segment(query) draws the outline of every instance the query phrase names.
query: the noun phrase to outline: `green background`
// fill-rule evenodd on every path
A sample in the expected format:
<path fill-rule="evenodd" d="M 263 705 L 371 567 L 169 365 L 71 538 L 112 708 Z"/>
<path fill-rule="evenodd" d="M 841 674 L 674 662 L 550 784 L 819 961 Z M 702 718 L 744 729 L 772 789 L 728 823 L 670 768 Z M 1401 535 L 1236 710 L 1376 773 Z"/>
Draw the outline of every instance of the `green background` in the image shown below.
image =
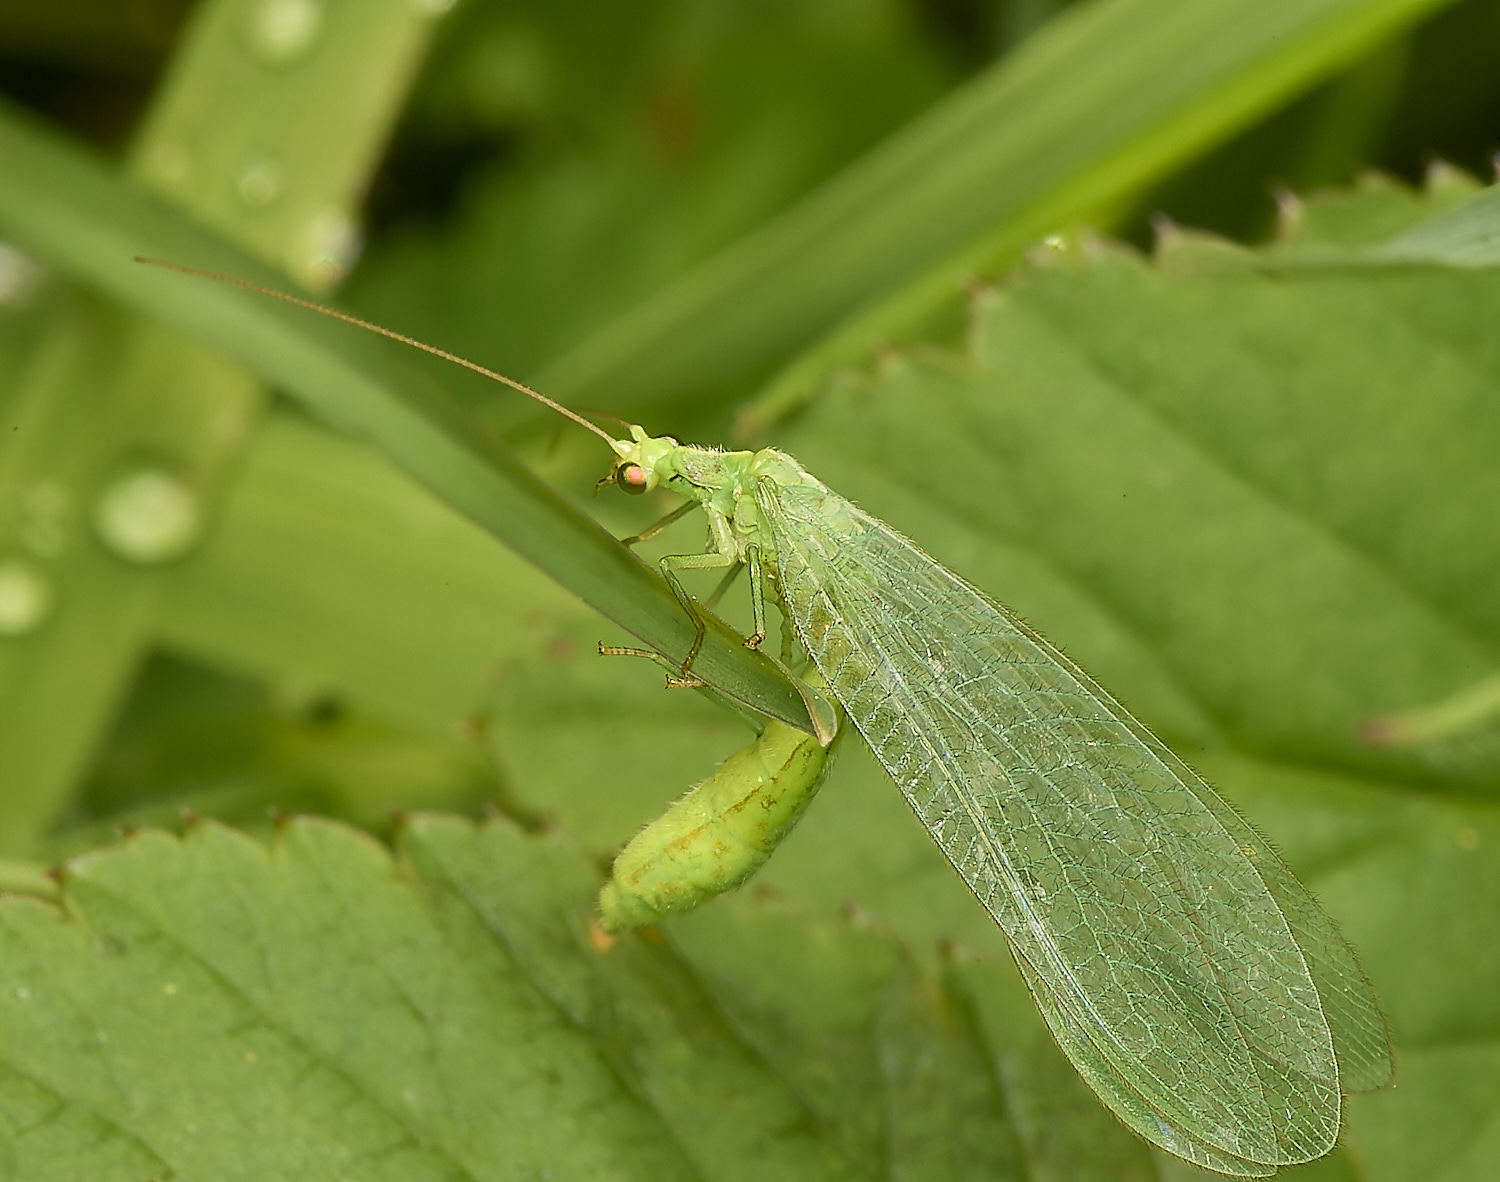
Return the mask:
<path fill-rule="evenodd" d="M 503 389 L 243 292 L 136 266 L 143 253 L 317 295 L 591 409 L 704 443 L 773 444 L 1035 624 L 1205 774 L 1274 842 L 1352 939 L 1389 1014 L 1397 1047 L 1397 1085 L 1350 1101 L 1341 1148 L 1292 1174 L 1314 1179 L 1490 1179 L 1500 1172 L 1500 719 L 1500 309 L 1490 157 L 1500 146 L 1500 12 L 1481 0 L 791 0 L 556 4 L 347 0 L 60 1 L 0 9 L 0 493 L 0 886 L 0 1125 L 0 1178 L 810 1178 L 1179 1179 L 1193 1171 L 1147 1149 L 1102 1109 L 1054 1048 L 992 927 L 864 751 L 848 745 L 814 809 L 753 884 L 697 913 L 603 948 L 589 906 L 613 850 L 751 734 L 705 694 L 663 691 L 657 667 L 596 657 L 596 641 L 683 647 L 687 628 L 661 584 L 581 514 L 624 536 L 672 505 L 588 495 L 606 463 L 599 442 Z M 796 721 L 796 695 L 723 632 L 704 655 L 721 690 Z M 129 500 L 141 473 L 162 479 L 177 501 Z M 688 520 L 644 556 L 698 548 Z"/>

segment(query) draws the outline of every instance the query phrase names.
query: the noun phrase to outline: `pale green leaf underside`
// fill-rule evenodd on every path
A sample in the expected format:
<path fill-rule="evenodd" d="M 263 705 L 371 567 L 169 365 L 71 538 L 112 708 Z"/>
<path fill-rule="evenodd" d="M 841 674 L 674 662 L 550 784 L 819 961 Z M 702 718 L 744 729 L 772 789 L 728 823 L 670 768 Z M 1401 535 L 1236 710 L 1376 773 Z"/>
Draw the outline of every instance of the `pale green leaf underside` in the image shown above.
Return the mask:
<path fill-rule="evenodd" d="M 1367 249 L 1364 253 L 1370 261 L 1385 262 L 1425 263 L 1467 268 L 1489 268 L 1500 264 L 1500 189 L 1491 188 L 1478 193 L 1456 208 L 1446 210 L 1388 241 Z"/>

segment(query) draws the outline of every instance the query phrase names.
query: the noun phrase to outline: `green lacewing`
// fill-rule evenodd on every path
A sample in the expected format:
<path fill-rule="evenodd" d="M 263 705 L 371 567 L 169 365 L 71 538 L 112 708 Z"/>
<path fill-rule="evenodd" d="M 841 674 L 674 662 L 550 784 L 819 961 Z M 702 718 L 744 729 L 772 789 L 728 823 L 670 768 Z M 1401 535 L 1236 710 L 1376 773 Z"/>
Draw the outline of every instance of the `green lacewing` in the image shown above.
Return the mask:
<path fill-rule="evenodd" d="M 691 685 L 704 619 L 678 577 L 682 570 L 744 567 L 750 573 L 754 648 L 765 636 L 765 600 L 769 594 L 826 686 L 960 876 L 997 923 L 1057 1043 L 1105 1105 L 1144 1139 L 1201 1167 L 1236 1176 L 1263 1177 L 1328 1153 L 1339 1135 L 1343 1094 L 1386 1085 L 1392 1072 L 1389 1038 L 1375 998 L 1350 947 L 1310 894 L 1236 812 L 1102 688 L 1007 610 L 774 449 L 734 452 L 684 445 L 633 425 L 623 440 L 525 386 L 441 350 L 303 299 L 228 280 L 328 314 L 467 366 L 533 397 L 607 440 L 616 457 L 605 480 L 634 495 L 668 487 L 696 507 L 710 524 L 704 552 L 663 558 L 660 569 L 698 630 L 684 661 L 642 652 L 675 668 L 668 684 Z M 645 860 L 672 877 L 663 844 L 653 837 L 644 844 Z M 720 787 L 744 786 L 745 777 L 731 772 Z"/>
<path fill-rule="evenodd" d="M 1002 607 L 774 449 L 734 452 L 687 446 L 632 426 L 630 440 L 616 440 L 612 481 L 633 494 L 668 486 L 700 505 L 711 525 L 706 554 L 662 559 L 662 571 L 689 610 L 677 570 L 743 564 L 751 571 L 757 640 L 764 635 L 763 598 L 769 590 L 838 703 L 966 883 L 999 925 L 1057 1042 L 1105 1103 L 1144 1138 L 1205 1168 L 1242 1176 L 1263 1176 L 1329 1152 L 1339 1133 L 1343 1092 L 1381 1087 L 1391 1076 L 1385 1021 L 1350 947 L 1310 895 L 1233 809 L 1089 677 Z M 691 651 L 675 683 L 690 682 Z"/>

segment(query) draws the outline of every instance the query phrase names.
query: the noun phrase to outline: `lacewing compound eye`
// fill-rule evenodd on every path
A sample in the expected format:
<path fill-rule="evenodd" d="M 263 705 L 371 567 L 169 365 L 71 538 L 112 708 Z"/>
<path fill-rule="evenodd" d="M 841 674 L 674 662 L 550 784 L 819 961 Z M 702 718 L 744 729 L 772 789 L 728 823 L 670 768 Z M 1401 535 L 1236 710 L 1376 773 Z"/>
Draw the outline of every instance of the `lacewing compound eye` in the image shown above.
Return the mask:
<path fill-rule="evenodd" d="M 628 463 L 620 465 L 615 474 L 617 485 L 625 492 L 632 495 L 639 495 L 647 491 L 649 483 L 649 473 L 640 464 Z"/>

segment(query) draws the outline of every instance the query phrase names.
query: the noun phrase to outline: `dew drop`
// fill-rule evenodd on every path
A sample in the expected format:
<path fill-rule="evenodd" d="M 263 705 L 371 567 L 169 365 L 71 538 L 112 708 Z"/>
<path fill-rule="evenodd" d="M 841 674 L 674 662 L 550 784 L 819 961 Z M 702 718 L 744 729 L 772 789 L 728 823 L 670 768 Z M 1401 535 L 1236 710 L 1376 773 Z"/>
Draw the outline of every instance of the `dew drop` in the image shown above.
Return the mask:
<path fill-rule="evenodd" d="M 329 290 L 341 281 L 358 256 L 362 243 L 358 226 L 348 213 L 336 207 L 325 207 L 307 219 L 296 239 L 289 262 L 293 271 L 304 283 L 317 290 Z"/>
<path fill-rule="evenodd" d="M 456 0 L 414 0 L 418 12 L 435 17 L 445 15 L 455 7 Z"/>
<path fill-rule="evenodd" d="M 41 267 L 20 251 L 6 243 L 0 241 L 0 304 L 16 306 L 23 305 L 38 287 L 42 273 Z"/>
<path fill-rule="evenodd" d="M 29 999 L 30 995 L 29 989 L 23 986 L 18 986 L 15 990 L 15 996 L 20 1000 L 25 1001 Z"/>
<path fill-rule="evenodd" d="M 255 154 L 245 160 L 236 179 L 236 190 L 241 200 L 246 206 L 256 209 L 270 205 L 283 193 L 284 181 L 281 165 L 273 156 L 266 154 Z"/>
<path fill-rule="evenodd" d="M 30 563 L 19 559 L 0 560 L 0 636 L 20 636 L 32 632 L 44 622 L 52 610 L 53 598 L 50 584 L 41 571 Z"/>
<path fill-rule="evenodd" d="M 252 8 L 249 23 L 250 45 L 255 56 L 268 65 L 287 65 L 305 56 L 316 42 L 323 26 L 325 15 L 322 0 L 259 0 Z"/>
<path fill-rule="evenodd" d="M 184 553 L 198 538 L 203 521 L 198 496 L 181 478 L 159 467 L 141 467 L 126 473 L 109 484 L 98 501 L 94 519 L 99 535 L 107 547 L 121 558 L 147 564 L 167 561 Z"/>

